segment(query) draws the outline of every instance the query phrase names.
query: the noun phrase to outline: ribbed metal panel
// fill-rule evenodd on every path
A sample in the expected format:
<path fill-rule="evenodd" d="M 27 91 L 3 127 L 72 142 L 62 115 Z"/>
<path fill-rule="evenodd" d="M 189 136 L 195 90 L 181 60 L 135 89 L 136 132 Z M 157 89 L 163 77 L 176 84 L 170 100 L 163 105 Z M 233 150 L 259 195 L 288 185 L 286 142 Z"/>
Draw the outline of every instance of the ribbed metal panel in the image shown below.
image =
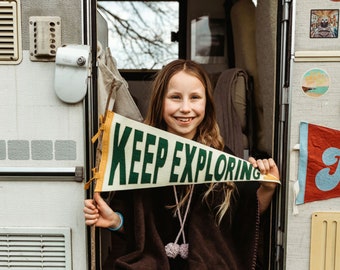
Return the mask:
<path fill-rule="evenodd" d="M 20 20 L 20 15 L 18 12 L 19 5 L 18 1 L 0 1 L 0 64 L 2 61 L 11 62 L 18 62 L 20 54 L 19 42 L 19 38 L 20 30 L 19 32 Z"/>
<path fill-rule="evenodd" d="M 29 269 L 71 269 L 71 252 L 70 229 L 56 228 L 0 228 L 0 269 L 14 269 L 18 270 Z"/>
<path fill-rule="evenodd" d="M 310 264 L 310 270 L 336 270 L 340 269 L 340 212 L 318 212 L 313 214 L 312 219 L 311 243 Z"/>

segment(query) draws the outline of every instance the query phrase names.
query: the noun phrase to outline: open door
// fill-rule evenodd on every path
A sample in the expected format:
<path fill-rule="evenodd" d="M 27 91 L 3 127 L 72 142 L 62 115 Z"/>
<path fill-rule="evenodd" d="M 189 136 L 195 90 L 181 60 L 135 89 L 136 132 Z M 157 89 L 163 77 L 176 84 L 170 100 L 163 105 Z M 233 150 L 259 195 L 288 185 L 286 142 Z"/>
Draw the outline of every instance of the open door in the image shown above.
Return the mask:
<path fill-rule="evenodd" d="M 118 55 L 118 50 L 111 49 L 112 55 L 117 59 L 119 72 L 128 82 L 130 91 L 143 116 L 146 112 L 152 76 L 164 63 L 176 58 L 189 58 L 199 61 L 211 75 L 212 80 L 216 83 L 218 77 L 225 69 L 239 68 L 245 71 L 249 77 L 249 86 L 252 90 L 252 120 L 247 122 L 253 128 L 251 154 L 255 154 L 260 157 L 273 156 L 279 165 L 283 184 L 278 189 L 272 204 L 264 219 L 259 258 L 257 269 L 283 269 L 283 256 L 282 235 L 284 227 L 285 218 L 285 162 L 287 154 L 286 143 L 288 125 L 286 97 L 288 66 L 287 62 L 289 27 L 289 3 L 270 0 L 259 1 L 245 0 L 214 0 L 208 2 L 204 0 L 170 1 L 104 1 L 98 0 L 98 9 L 97 26 L 98 38 L 103 46 L 110 46 L 110 42 L 118 42 L 119 38 L 115 38 L 111 31 L 120 22 L 112 20 L 112 5 L 136 5 L 142 2 L 153 4 L 161 3 L 178 8 L 173 29 L 168 30 L 170 43 L 176 43 L 177 52 L 167 59 L 159 60 L 156 66 L 140 67 L 132 67 L 122 66 L 123 61 Z M 215 51 L 211 51 L 207 54 L 197 49 L 199 45 L 197 33 L 198 24 L 205 21 L 214 29 L 212 37 L 215 42 Z M 110 246 L 102 236 L 101 251 L 101 258 L 105 258 Z M 125 52 L 125 57 L 136 58 L 137 54 Z"/>

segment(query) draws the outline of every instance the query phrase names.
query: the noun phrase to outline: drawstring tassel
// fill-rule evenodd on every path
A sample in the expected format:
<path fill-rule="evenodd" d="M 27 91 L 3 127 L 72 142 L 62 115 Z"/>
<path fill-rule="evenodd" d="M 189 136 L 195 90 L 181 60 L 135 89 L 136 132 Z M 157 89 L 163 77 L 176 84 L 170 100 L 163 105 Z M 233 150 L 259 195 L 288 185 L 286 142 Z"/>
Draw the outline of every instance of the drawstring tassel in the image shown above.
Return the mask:
<path fill-rule="evenodd" d="M 177 244 L 173 243 L 169 243 L 165 246 L 165 250 L 168 257 L 173 258 L 177 257 L 177 256 L 179 253 L 180 246 Z"/>
<path fill-rule="evenodd" d="M 167 256 L 171 258 L 176 258 L 178 254 L 179 256 L 180 254 L 181 258 L 186 259 L 188 258 L 189 246 L 190 245 L 186 243 L 181 245 L 173 243 L 168 243 L 165 247 L 165 249 Z"/>
<path fill-rule="evenodd" d="M 184 259 L 188 259 L 189 248 L 189 244 L 187 243 L 186 242 L 184 230 L 184 226 L 186 221 L 190 206 L 193 192 L 194 186 L 191 187 L 190 194 L 185 213 L 183 219 L 182 218 L 178 204 L 178 199 L 177 195 L 176 186 L 174 186 L 173 185 L 176 202 L 177 209 L 176 209 L 180 224 L 180 229 L 174 243 L 173 242 L 169 243 L 165 246 L 165 250 L 166 254 L 169 258 L 175 258 L 179 255 Z M 183 244 L 179 245 L 177 243 L 181 234 L 182 234 Z"/>

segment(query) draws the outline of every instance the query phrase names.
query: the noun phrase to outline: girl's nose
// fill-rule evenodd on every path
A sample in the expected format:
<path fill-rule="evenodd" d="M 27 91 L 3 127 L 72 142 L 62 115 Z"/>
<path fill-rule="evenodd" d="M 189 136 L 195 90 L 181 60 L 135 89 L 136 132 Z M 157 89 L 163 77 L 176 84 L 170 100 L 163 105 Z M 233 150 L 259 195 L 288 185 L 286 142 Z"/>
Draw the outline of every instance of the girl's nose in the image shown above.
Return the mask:
<path fill-rule="evenodd" d="M 190 112 L 190 107 L 191 109 L 190 104 L 191 103 L 187 100 L 183 100 L 181 104 L 180 111 L 184 113 L 189 112 Z"/>

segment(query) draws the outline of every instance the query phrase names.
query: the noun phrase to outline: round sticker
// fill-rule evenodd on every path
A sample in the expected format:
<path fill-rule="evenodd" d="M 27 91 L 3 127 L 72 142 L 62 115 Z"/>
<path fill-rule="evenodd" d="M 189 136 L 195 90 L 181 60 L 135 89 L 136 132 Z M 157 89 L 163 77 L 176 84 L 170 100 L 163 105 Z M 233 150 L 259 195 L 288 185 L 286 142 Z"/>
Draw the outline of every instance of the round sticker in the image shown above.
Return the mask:
<path fill-rule="evenodd" d="M 312 97 L 317 97 L 321 96 L 327 92 L 329 88 L 330 81 L 329 76 L 324 70 L 315 68 L 315 69 L 308 70 L 304 75 L 303 77 L 302 84 L 302 89 L 305 94 Z"/>

